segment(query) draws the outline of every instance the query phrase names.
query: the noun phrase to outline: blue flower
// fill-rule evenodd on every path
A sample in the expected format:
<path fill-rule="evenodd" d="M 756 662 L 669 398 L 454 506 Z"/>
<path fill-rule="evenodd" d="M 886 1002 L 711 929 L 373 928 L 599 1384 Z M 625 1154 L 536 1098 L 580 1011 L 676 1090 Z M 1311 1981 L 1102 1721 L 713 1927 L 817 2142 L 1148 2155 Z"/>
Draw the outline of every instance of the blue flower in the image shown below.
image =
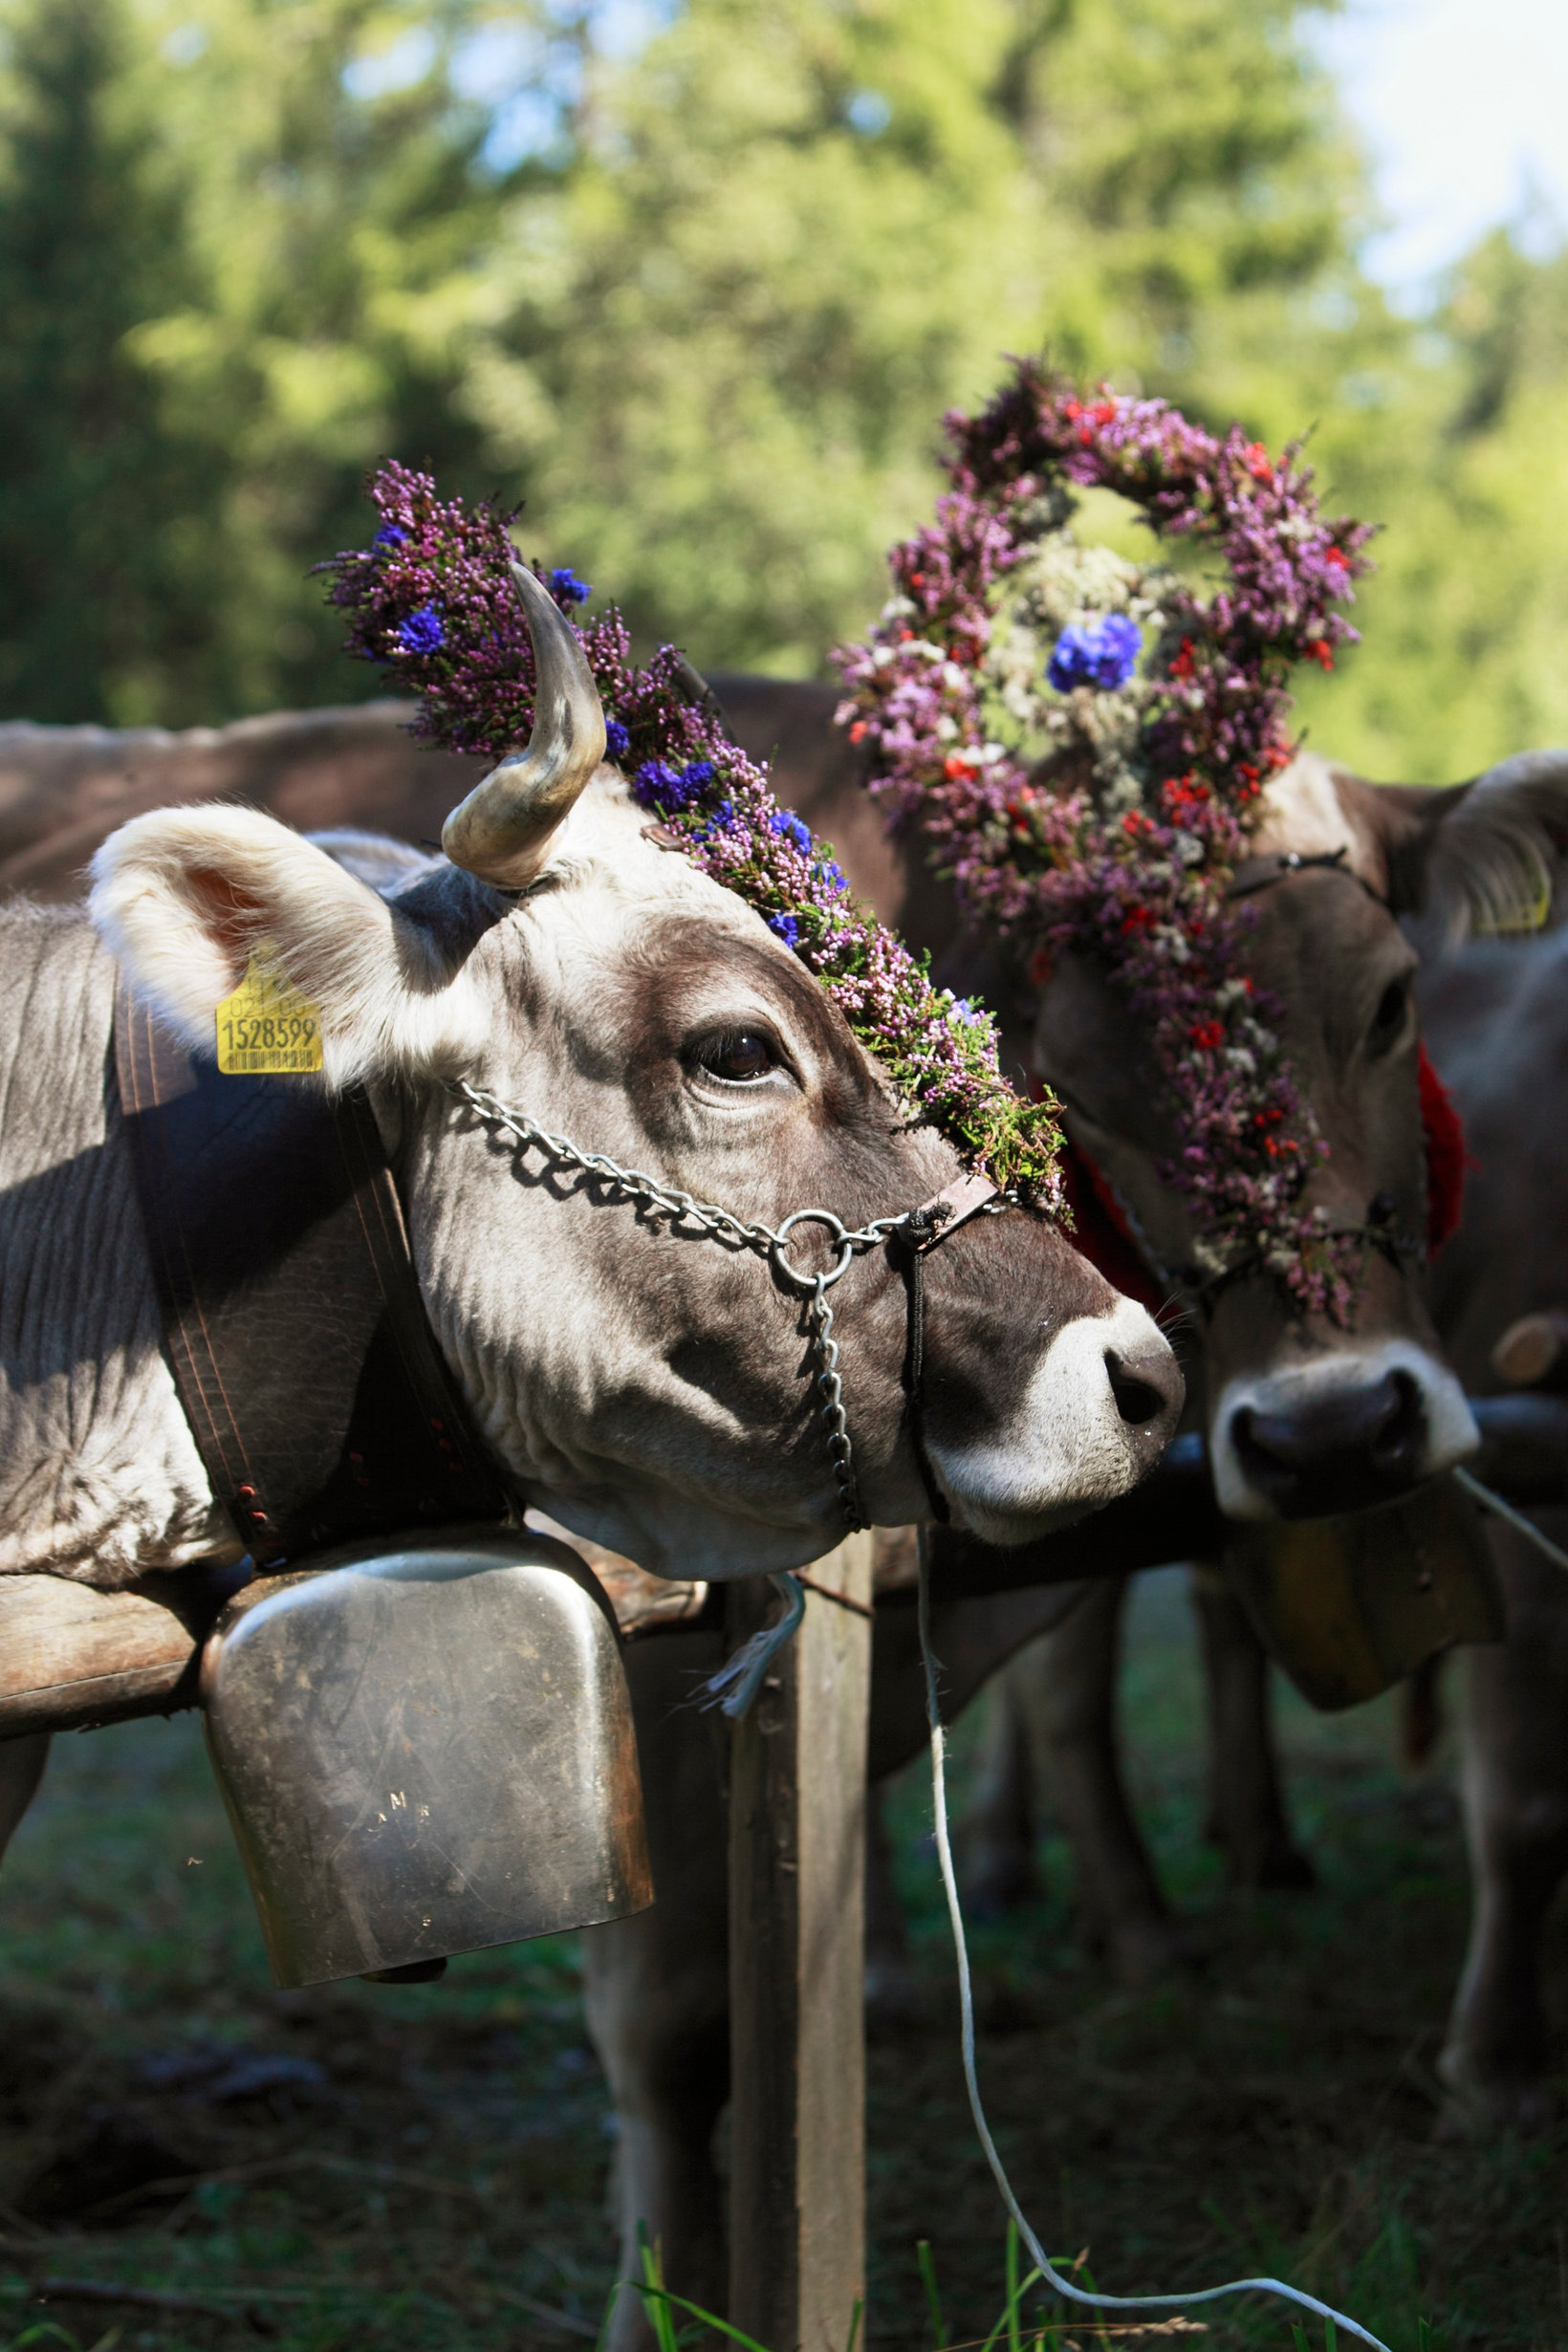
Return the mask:
<path fill-rule="evenodd" d="M 829 896 L 841 895 L 849 889 L 848 879 L 837 862 L 830 859 L 824 859 L 814 867 L 814 878 Z"/>
<path fill-rule="evenodd" d="M 794 812 L 784 809 L 774 810 L 770 819 L 771 830 L 776 835 L 786 838 L 804 854 L 809 854 L 812 848 L 812 838 L 809 829 Z"/>
<path fill-rule="evenodd" d="M 1113 613 L 1087 626 L 1073 625 L 1063 631 L 1051 657 L 1047 674 L 1051 686 L 1063 693 L 1079 685 L 1105 689 L 1123 686 L 1133 673 L 1142 644 L 1141 629 L 1127 615 Z"/>
<path fill-rule="evenodd" d="M 776 913 L 767 918 L 769 927 L 791 950 L 798 947 L 800 936 L 799 919 L 792 913 Z"/>
<path fill-rule="evenodd" d="M 620 720 L 608 719 L 605 728 L 607 756 L 615 761 L 623 758 L 629 749 L 630 738 L 628 729 Z"/>
<path fill-rule="evenodd" d="M 549 586 L 558 601 L 566 605 L 585 603 L 592 595 L 591 585 L 578 578 L 569 567 L 553 569 L 549 576 Z"/>
<path fill-rule="evenodd" d="M 381 526 L 375 535 L 373 543 L 375 547 L 389 549 L 404 545 L 406 541 L 406 534 L 399 527 L 389 523 Z"/>
<path fill-rule="evenodd" d="M 404 647 L 410 651 L 422 654 L 433 653 L 445 642 L 445 627 L 435 606 L 427 605 L 415 611 L 402 623 L 399 634 Z"/>
<path fill-rule="evenodd" d="M 713 762 L 708 759 L 699 759 L 688 763 L 683 771 L 684 781 L 696 792 L 712 780 L 715 772 Z"/>
<path fill-rule="evenodd" d="M 683 809 L 688 797 L 679 773 L 663 760 L 649 760 L 639 768 L 631 781 L 631 791 L 634 798 L 643 807 L 669 811 Z"/>

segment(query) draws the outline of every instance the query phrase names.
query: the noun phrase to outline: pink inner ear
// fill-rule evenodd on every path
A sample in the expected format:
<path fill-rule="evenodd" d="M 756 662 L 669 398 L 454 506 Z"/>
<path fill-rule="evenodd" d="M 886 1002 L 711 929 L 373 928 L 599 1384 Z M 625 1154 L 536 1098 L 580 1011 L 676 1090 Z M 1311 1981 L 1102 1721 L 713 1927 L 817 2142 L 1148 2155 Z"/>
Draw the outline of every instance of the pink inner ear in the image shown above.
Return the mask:
<path fill-rule="evenodd" d="M 255 940 L 264 926 L 260 903 L 238 888 L 228 877 L 212 868 L 188 869 L 184 878 L 185 891 L 195 904 L 213 945 L 228 962 L 236 983 L 245 973 Z"/>

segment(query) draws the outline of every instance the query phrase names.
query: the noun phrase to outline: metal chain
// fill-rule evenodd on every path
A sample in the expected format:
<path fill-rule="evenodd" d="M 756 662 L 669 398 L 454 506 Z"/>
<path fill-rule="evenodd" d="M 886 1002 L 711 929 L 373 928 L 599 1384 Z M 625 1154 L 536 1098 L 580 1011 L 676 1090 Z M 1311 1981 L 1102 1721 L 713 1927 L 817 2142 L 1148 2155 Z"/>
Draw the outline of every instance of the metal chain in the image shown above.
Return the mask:
<path fill-rule="evenodd" d="M 882 1218 L 852 1230 L 831 1211 L 805 1209 L 785 1218 L 777 1229 L 747 1219 L 596 1152 L 586 1151 L 466 1080 L 455 1080 L 449 1088 L 485 1124 L 505 1130 L 524 1148 L 536 1149 L 554 1163 L 600 1180 L 621 1196 L 653 1207 L 678 1226 L 744 1247 L 768 1259 L 780 1281 L 805 1300 L 810 1350 L 817 1367 L 815 1381 L 839 1499 L 851 1531 L 864 1526 L 833 1332 L 834 1313 L 827 1295 L 857 1256 L 882 1244 L 906 1221 L 904 1215 Z M 811 1274 L 792 1263 L 788 1250 L 795 1230 L 805 1223 L 823 1227 L 838 1256 L 834 1265 Z"/>

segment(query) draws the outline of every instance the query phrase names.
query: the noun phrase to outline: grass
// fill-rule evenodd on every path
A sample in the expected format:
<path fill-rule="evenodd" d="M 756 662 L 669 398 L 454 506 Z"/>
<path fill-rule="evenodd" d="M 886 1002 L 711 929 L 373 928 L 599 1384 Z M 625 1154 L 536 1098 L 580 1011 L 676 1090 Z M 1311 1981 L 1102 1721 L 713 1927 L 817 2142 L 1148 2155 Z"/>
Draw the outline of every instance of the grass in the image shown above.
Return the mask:
<path fill-rule="evenodd" d="M 593 2341 L 616 2278 L 603 2202 L 611 2118 L 581 2023 L 577 1940 L 566 1937 L 457 1960 L 442 1985 L 275 1993 L 195 1725 L 182 1718 L 63 1740 L 0 1883 L 0 2346 L 142 2352 L 245 2344 L 303 2352 L 561 2347 Z M 1445 1774 L 1412 1785 L 1394 1768 L 1388 1704 L 1329 1722 L 1288 1701 L 1282 1718 L 1297 1824 L 1322 1873 L 1317 1894 L 1233 1900 L 1199 1840 L 1197 1672 L 1182 1592 L 1170 1578 L 1145 1579 L 1136 1611 L 1127 1698 L 1132 1780 L 1168 1888 L 1194 1925 L 1205 1957 L 1191 1976 L 1135 1995 L 1110 1986 L 1076 1933 L 1060 1845 L 1046 1841 L 1046 1892 L 1018 1922 L 975 1935 L 986 2100 L 1017 2189 L 1045 2238 L 1109 2292 L 1133 2293 L 1275 2270 L 1352 2312 L 1402 2352 L 1568 2348 L 1568 2136 L 1479 2148 L 1433 2144 L 1433 2061 L 1463 1941 L 1467 1903 L 1456 1813 Z M 929 2013 L 922 2029 L 870 2053 L 871 2257 L 865 2336 L 872 2352 L 929 2352 L 935 2339 L 1013 2352 L 1048 2326 L 1047 2343 L 1095 2341 L 1095 2328 L 1020 2281 L 964 2106 L 950 1969 L 928 1836 L 928 1792 L 917 1766 L 895 1792 L 898 1860 Z M 1260 2302 L 1205 2310 L 1205 2352 L 1293 2344 L 1289 2311 Z M 37 2302 L 42 2280 L 139 2288 L 163 2303 Z M 674 2340 L 701 2323 L 664 2306 Z M 1568 1956 L 1559 1931 L 1552 1959 L 1559 1991 Z"/>

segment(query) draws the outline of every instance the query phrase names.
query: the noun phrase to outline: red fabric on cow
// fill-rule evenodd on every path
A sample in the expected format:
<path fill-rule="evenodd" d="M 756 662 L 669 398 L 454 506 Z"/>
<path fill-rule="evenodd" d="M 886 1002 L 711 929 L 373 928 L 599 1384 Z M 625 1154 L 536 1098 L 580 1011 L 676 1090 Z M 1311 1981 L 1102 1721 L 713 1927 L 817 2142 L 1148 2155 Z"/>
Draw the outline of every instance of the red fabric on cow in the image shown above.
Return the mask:
<path fill-rule="evenodd" d="M 1068 1140 L 1060 1161 L 1063 1194 L 1073 1217 L 1073 1245 L 1115 1286 L 1157 1317 L 1170 1302 L 1168 1293 L 1161 1289 L 1134 1242 L 1123 1211 L 1111 1186 L 1082 1152 Z"/>
<path fill-rule="evenodd" d="M 1143 1260 L 1113 1187 L 1079 1149 L 1069 1142 L 1062 1154 L 1063 1193 L 1073 1217 L 1073 1243 L 1112 1284 L 1157 1315 L 1170 1302 Z M 1433 1253 L 1454 1233 L 1460 1220 L 1467 1168 L 1475 1165 L 1469 1154 L 1463 1124 L 1450 1096 L 1421 1043 L 1418 1047 L 1419 1096 L 1425 1143 L 1427 1194 L 1426 1243 Z"/>
<path fill-rule="evenodd" d="M 1460 1222 L 1467 1167 L 1476 1165 L 1469 1156 L 1463 1124 L 1449 1093 L 1431 1063 L 1423 1043 L 1418 1046 L 1418 1069 L 1421 1110 L 1425 1141 L 1427 1190 L 1427 1249 L 1434 1253 L 1452 1234 Z"/>

